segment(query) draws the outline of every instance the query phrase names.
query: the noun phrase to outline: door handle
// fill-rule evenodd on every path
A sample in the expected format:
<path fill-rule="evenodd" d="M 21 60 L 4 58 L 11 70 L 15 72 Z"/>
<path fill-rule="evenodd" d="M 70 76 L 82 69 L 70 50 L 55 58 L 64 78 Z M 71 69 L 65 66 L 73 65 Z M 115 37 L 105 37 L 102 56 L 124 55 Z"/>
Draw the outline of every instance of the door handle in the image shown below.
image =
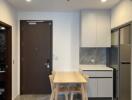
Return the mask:
<path fill-rule="evenodd" d="M 49 69 L 50 67 L 49 63 L 45 63 L 44 66 Z"/>
<path fill-rule="evenodd" d="M 131 64 L 131 62 L 121 62 L 121 64 Z"/>
<path fill-rule="evenodd" d="M 50 60 L 48 58 L 46 62 L 44 65 L 45 67 L 49 69 L 50 67 Z"/>

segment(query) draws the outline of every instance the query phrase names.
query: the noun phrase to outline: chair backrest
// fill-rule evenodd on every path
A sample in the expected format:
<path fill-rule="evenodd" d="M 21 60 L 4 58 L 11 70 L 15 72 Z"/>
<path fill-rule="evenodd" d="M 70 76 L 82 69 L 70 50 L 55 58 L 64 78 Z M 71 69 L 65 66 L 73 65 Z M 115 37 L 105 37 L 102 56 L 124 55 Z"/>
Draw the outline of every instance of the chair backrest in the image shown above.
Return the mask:
<path fill-rule="evenodd" d="M 54 77 L 56 72 L 54 71 L 52 71 L 53 79 Z"/>
<path fill-rule="evenodd" d="M 89 77 L 87 74 L 86 74 L 81 70 L 79 70 L 79 71 L 86 80 L 88 81 Z"/>
<path fill-rule="evenodd" d="M 83 73 L 82 72 L 82 76 L 88 81 L 89 77 L 87 74 Z"/>
<path fill-rule="evenodd" d="M 54 79 L 53 75 L 49 75 L 50 83 L 52 91 L 53 91 L 54 86 L 53 85 L 53 79 Z"/>

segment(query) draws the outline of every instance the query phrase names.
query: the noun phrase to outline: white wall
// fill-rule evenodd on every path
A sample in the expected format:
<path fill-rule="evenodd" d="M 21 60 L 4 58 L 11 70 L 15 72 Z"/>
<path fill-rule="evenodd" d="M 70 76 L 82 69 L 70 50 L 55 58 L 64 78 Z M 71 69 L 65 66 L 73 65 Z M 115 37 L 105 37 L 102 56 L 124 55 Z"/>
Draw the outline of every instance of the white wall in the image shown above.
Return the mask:
<path fill-rule="evenodd" d="M 132 1 L 128 0 L 122 0 L 122 2 L 120 3 L 112 9 L 111 16 L 111 27 L 113 28 L 117 26 L 121 25 L 127 22 L 132 21 Z"/>
<path fill-rule="evenodd" d="M 12 92 L 12 96 L 13 100 L 14 100 L 14 98 L 17 94 L 18 96 L 19 91 L 18 86 L 18 78 L 19 80 L 18 73 L 18 61 L 17 57 L 18 59 L 17 42 L 18 44 L 17 39 L 17 34 L 18 36 L 17 31 L 17 16 L 16 11 L 5 1 L 7 0 L 0 0 L 0 21 L 4 22 L 12 26 L 12 61 L 13 59 L 15 63 L 13 64 L 12 62 L 12 90 L 13 88 Z"/>
<path fill-rule="evenodd" d="M 79 36 L 80 30 L 79 25 L 80 16 L 79 12 L 20 12 L 18 15 L 19 20 L 53 20 L 53 70 L 58 71 L 75 71 L 79 70 Z M 20 44 L 20 33 L 19 36 L 19 43 L 17 44 Z M 20 81 L 18 81 L 18 84 L 20 84 Z M 20 60 L 20 56 L 19 54 L 19 58 Z"/>
<path fill-rule="evenodd" d="M 79 24 L 80 16 L 79 12 L 20 12 L 19 15 L 19 20 L 53 20 L 53 70 L 62 71 L 69 71 L 78 70 L 79 68 Z"/>

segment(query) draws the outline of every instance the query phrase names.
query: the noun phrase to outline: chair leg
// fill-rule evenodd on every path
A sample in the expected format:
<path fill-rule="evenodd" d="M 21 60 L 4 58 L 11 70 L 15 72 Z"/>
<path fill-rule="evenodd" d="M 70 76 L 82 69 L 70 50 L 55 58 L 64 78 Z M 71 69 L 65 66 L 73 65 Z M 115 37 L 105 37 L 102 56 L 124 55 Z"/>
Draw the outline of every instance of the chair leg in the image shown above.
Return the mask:
<path fill-rule="evenodd" d="M 65 100 L 68 100 L 68 93 L 65 93 Z"/>
<path fill-rule="evenodd" d="M 54 99 L 57 100 L 58 100 L 58 88 L 56 86 L 55 93 Z"/>
<path fill-rule="evenodd" d="M 58 100 L 58 93 L 56 91 L 55 96 L 55 100 Z"/>
<path fill-rule="evenodd" d="M 54 100 L 54 92 L 52 92 L 50 98 L 50 100 Z"/>
<path fill-rule="evenodd" d="M 70 100 L 73 100 L 74 94 L 75 93 L 71 93 L 70 98 Z"/>

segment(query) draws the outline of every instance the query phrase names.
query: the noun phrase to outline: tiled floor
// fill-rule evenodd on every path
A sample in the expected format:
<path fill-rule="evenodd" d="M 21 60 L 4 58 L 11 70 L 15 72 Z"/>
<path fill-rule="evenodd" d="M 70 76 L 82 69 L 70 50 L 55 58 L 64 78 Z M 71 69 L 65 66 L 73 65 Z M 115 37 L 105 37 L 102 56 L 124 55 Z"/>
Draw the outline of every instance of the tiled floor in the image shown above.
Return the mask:
<path fill-rule="evenodd" d="M 20 95 L 22 96 L 17 96 L 15 100 L 49 100 L 50 96 L 51 95 Z"/>
<path fill-rule="evenodd" d="M 15 100 L 50 100 L 50 95 L 20 95 L 22 96 L 17 96 Z M 64 100 L 64 96 L 59 96 L 59 100 Z M 78 100 L 80 99 L 75 99 Z"/>
<path fill-rule="evenodd" d="M 22 96 L 17 96 L 15 100 L 50 100 L 50 95 L 20 95 Z M 64 97 L 65 96 L 59 96 L 59 99 L 57 100 L 65 100 Z M 77 99 L 77 97 L 75 100 L 81 100 L 79 98 Z"/>
<path fill-rule="evenodd" d="M 50 95 L 20 95 L 22 96 L 17 96 L 15 100 L 50 100 Z M 87 99 L 90 100 L 111 100 L 111 98 L 95 98 L 97 99 L 93 98 L 95 99 Z M 63 96 L 59 96 L 59 100 L 65 100 Z M 75 98 L 73 99 L 76 100 L 82 100 L 78 98 L 79 99 Z"/>

